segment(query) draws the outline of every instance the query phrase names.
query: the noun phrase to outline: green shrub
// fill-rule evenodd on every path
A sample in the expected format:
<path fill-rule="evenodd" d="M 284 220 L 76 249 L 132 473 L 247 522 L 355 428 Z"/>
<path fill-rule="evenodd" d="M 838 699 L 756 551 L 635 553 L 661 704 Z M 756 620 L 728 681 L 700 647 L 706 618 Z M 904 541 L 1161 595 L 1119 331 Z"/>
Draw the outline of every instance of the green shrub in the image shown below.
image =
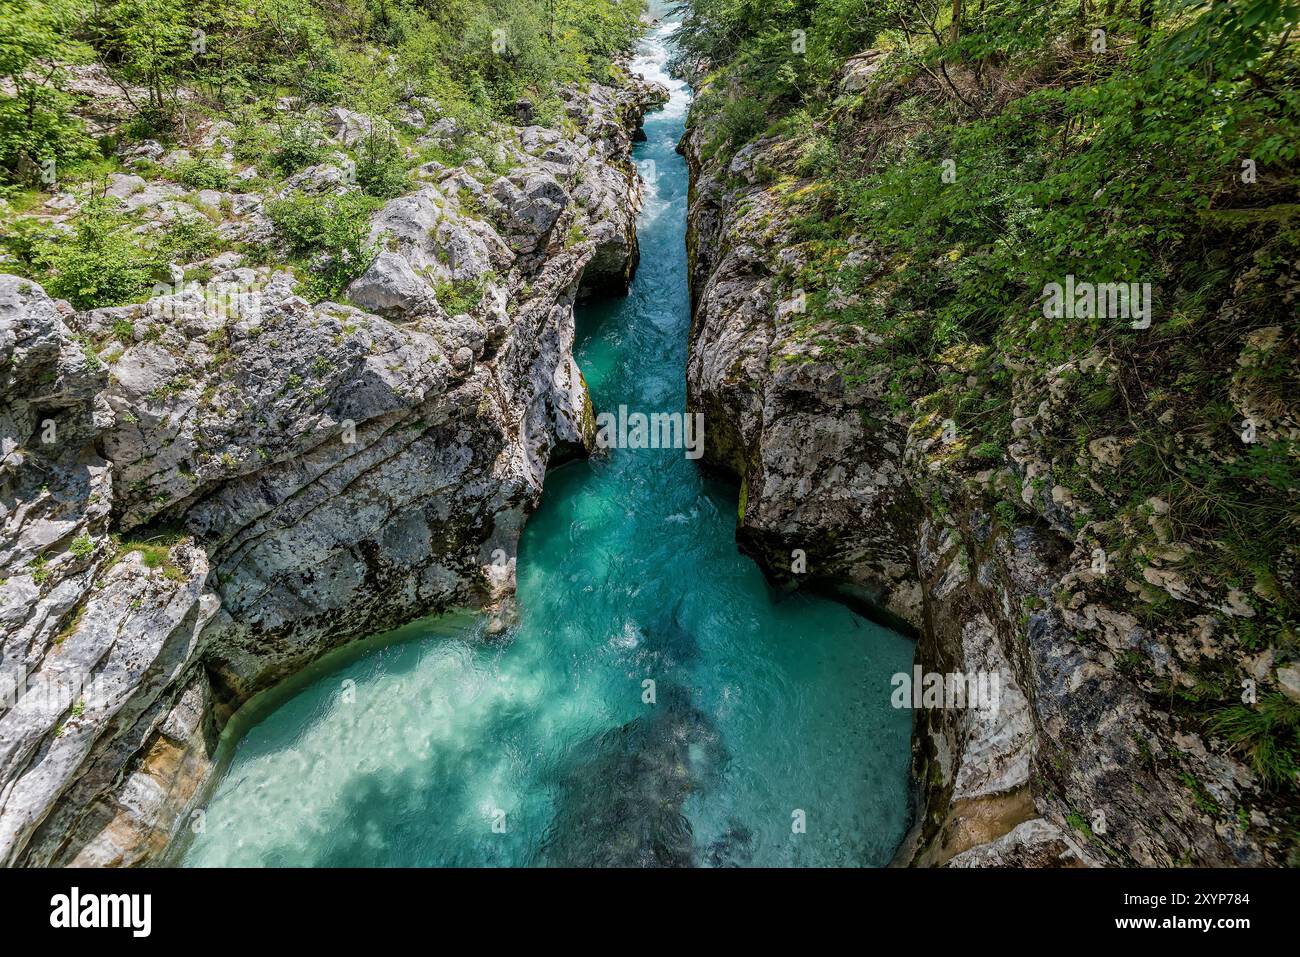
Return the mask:
<path fill-rule="evenodd" d="M 712 148 L 733 151 L 764 130 L 768 124 L 768 117 L 762 102 L 747 95 L 728 100 L 720 110 L 719 138 Z"/>
<path fill-rule="evenodd" d="M 324 160 L 328 152 L 324 135 L 315 124 L 303 122 L 290 124 L 282 129 L 270 156 L 272 166 L 287 175 L 318 164 Z"/>
<path fill-rule="evenodd" d="M 71 237 L 43 238 L 36 243 L 33 256 L 35 265 L 44 275 L 39 277 L 46 291 L 53 297 L 66 299 L 79 308 L 90 308 L 125 304 L 144 299 L 160 273 L 161 257 L 132 232 L 133 222 L 119 212 L 115 201 L 99 198 L 86 202 L 75 221 Z"/>
<path fill-rule="evenodd" d="M 217 252 L 223 244 L 213 223 L 201 215 L 177 216 L 162 236 L 157 245 L 158 254 L 167 260 L 182 263 L 209 257 Z"/>
<path fill-rule="evenodd" d="M 169 262 L 185 262 L 210 256 L 224 245 L 211 221 L 200 215 L 177 217 L 162 234 L 136 233 L 137 221 L 122 212 L 116 200 L 96 196 L 85 202 L 72 222 L 73 234 L 67 235 L 34 218 L 20 218 L 0 233 L 0 245 L 14 258 L 22 273 L 41 283 L 50 296 L 67 299 L 80 309 L 126 304 L 147 299 L 155 284 L 166 277 Z M 113 332 L 127 342 L 132 331 L 129 323 Z"/>
<path fill-rule="evenodd" d="M 224 164 L 205 156 L 198 156 L 179 162 L 171 172 L 177 181 L 193 189 L 203 189 L 224 190 L 230 185 L 231 172 Z"/>
<path fill-rule="evenodd" d="M 409 171 L 400 145 L 393 137 L 376 133 L 365 138 L 358 146 L 355 171 L 358 185 L 368 194 L 382 199 L 395 198 L 409 189 Z"/>
<path fill-rule="evenodd" d="M 375 251 L 368 243 L 370 214 L 378 203 L 372 198 L 357 194 L 338 196 L 316 197 L 299 194 L 267 204 L 267 213 L 288 249 L 308 271 L 304 291 L 313 299 L 337 297 L 350 282 L 363 273 L 373 259 Z"/>
<path fill-rule="evenodd" d="M 271 156 L 281 143 L 279 131 L 261 115 L 261 111 L 255 108 L 250 108 L 237 114 L 235 121 L 235 128 L 232 134 L 233 146 L 233 154 L 237 160 L 266 169 L 271 168 Z"/>
<path fill-rule="evenodd" d="M 79 560 L 84 560 L 92 555 L 95 549 L 94 543 L 89 535 L 81 535 L 74 539 L 69 549 L 73 556 Z"/>
<path fill-rule="evenodd" d="M 480 304 L 485 288 L 493 276 L 486 274 L 475 279 L 455 281 L 442 281 L 435 283 L 435 295 L 440 305 L 450 315 L 472 312 Z"/>
<path fill-rule="evenodd" d="M 33 275 L 41 269 L 40 265 L 44 243 L 50 234 L 50 227 L 46 221 L 30 216 L 20 216 L 0 226 L 0 248 L 13 259 L 18 269 L 28 275 Z"/>

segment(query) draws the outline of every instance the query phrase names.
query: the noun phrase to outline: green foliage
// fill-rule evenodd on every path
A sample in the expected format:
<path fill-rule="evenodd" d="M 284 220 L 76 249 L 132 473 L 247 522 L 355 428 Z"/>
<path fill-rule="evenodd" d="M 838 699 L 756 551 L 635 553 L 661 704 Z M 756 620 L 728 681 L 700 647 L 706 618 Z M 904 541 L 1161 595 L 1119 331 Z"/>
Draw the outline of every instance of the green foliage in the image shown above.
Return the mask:
<path fill-rule="evenodd" d="M 727 100 L 721 107 L 718 128 L 719 136 L 711 145 L 711 149 L 733 152 L 765 129 L 769 121 L 763 104 L 755 98 L 743 96 Z"/>
<path fill-rule="evenodd" d="M 442 281 L 435 283 L 435 295 L 439 303 L 448 314 L 453 315 L 471 312 L 479 306 L 487 283 L 493 278 L 489 275 L 483 275 L 472 280 L 456 281 Z"/>
<path fill-rule="evenodd" d="M 692 16 L 684 22 L 677 35 L 679 64 L 689 70 L 726 63 L 729 76 L 747 94 L 765 102 L 775 115 L 780 106 L 832 98 L 838 70 L 844 58 L 870 47 L 879 30 L 895 15 L 890 2 L 865 5 L 857 0 L 766 0 L 762 4 L 741 0 L 691 0 Z"/>
<path fill-rule="evenodd" d="M 248 107 L 235 112 L 232 116 L 235 127 L 232 134 L 233 144 L 233 155 L 240 162 L 271 169 L 271 154 L 280 147 L 281 138 L 277 128 L 264 113 L 268 108 Z"/>
<path fill-rule="evenodd" d="M 432 97 L 439 111 L 473 130 L 483 130 L 489 120 L 510 116 L 517 98 L 531 99 L 543 119 L 561 117 L 561 88 L 567 84 L 610 79 L 616 55 L 628 49 L 640 30 L 641 0 L 456 0 L 436 4 L 415 0 L 0 0 L 0 170 L 7 180 L 35 183 L 45 161 L 54 159 L 60 169 L 96 152 L 70 111 L 74 100 L 66 93 L 66 64 L 97 61 L 108 70 L 134 112 L 134 120 L 119 132 L 126 138 L 183 135 L 192 113 L 228 111 L 241 114 L 236 151 L 240 158 L 286 175 L 322 161 L 327 152 L 318 130 L 303 122 L 283 123 L 284 111 L 272 105 L 286 95 L 303 104 L 341 104 L 394 121 L 412 97 Z M 391 142 L 375 141 L 358 157 L 364 188 L 374 196 L 391 196 L 403 186 L 403 172 Z M 225 188 L 223 170 L 201 158 L 185 163 L 176 172 L 180 181 L 194 188 Z"/>
<path fill-rule="evenodd" d="M 52 578 L 53 572 L 48 566 L 48 558 L 43 554 L 37 556 L 31 561 L 30 566 L 34 583 L 38 585 L 43 585 Z"/>
<path fill-rule="evenodd" d="M 136 538 L 123 541 L 114 537 L 114 543 L 116 550 L 112 561 L 115 563 L 132 554 L 139 554 L 141 563 L 146 568 L 152 570 L 161 570 L 165 578 L 172 581 L 182 581 L 186 575 L 172 557 L 172 548 L 185 538 L 178 532 L 167 530 L 141 538 Z"/>
<path fill-rule="evenodd" d="M 304 255 L 328 248 L 341 248 L 348 243 L 338 243 L 338 237 L 356 235 L 358 224 L 364 224 L 366 214 L 371 207 L 369 203 L 352 195 L 317 198 L 303 194 L 295 194 L 287 198 L 271 202 L 267 206 L 267 212 L 292 254 Z M 345 229 L 339 230 L 340 223 L 347 225 Z"/>
<path fill-rule="evenodd" d="M 138 233 L 136 219 L 124 213 L 116 200 L 92 193 L 73 220 L 70 235 L 51 227 L 48 222 L 30 217 L 20 218 L 0 229 L 0 247 L 12 256 L 19 271 L 40 283 L 50 296 L 66 299 L 79 308 L 93 308 L 138 302 L 151 295 L 155 284 L 166 279 L 168 263 L 185 262 L 213 255 L 224 246 L 211 222 L 200 214 L 178 217 L 161 233 Z M 127 321 L 114 325 L 114 333 L 122 342 L 130 341 L 133 330 Z"/>
<path fill-rule="evenodd" d="M 1226 738 L 1233 747 L 1244 752 L 1259 775 L 1271 787 L 1296 787 L 1300 776 L 1300 705 L 1280 693 L 1263 697 L 1256 705 L 1238 705 L 1221 710 L 1209 723 L 1211 731 Z"/>
<path fill-rule="evenodd" d="M 177 181 L 193 189 L 203 189 L 224 190 L 230 185 L 230 171 L 223 163 L 206 156 L 196 156 L 182 161 L 175 166 L 172 172 Z"/>
<path fill-rule="evenodd" d="M 44 236 L 28 243 L 28 254 L 36 276 L 50 296 L 67 299 L 80 309 L 125 304 L 145 298 L 159 274 L 160 261 L 158 255 L 146 246 L 133 231 L 133 222 L 120 212 L 116 201 L 96 197 L 84 205 L 75 221 L 72 236 Z"/>
<path fill-rule="evenodd" d="M 304 122 L 296 122 L 282 126 L 278 139 L 270 152 L 270 160 L 274 167 L 284 174 L 291 174 L 324 161 L 328 153 L 327 142 L 323 133 L 315 124 Z"/>
<path fill-rule="evenodd" d="M 214 225 L 203 215 L 182 215 L 175 218 L 155 246 L 158 255 L 167 262 L 183 263 L 205 258 L 218 252 L 223 244 Z"/>
<path fill-rule="evenodd" d="M 557 86 L 590 77 L 606 79 L 616 54 L 627 48 L 640 30 L 641 0 L 460 0 L 439 7 L 432 15 L 435 31 L 421 31 L 411 8 L 389 17 L 403 35 L 398 58 L 411 63 L 436 95 L 486 112 L 504 111 L 521 95 L 541 100 L 553 96 Z M 427 55 L 436 49 L 438 56 L 433 60 Z"/>
<path fill-rule="evenodd" d="M 392 198 L 400 195 L 409 189 L 409 171 L 399 143 L 391 136 L 376 133 L 367 137 L 358 145 L 355 169 L 357 182 L 367 194 L 383 199 Z"/>
<path fill-rule="evenodd" d="M 186 82 L 202 89 L 216 103 L 235 104 L 270 91 L 296 96 L 309 103 L 334 103 L 346 90 L 340 60 L 341 41 L 360 38 L 364 29 L 364 5 L 351 0 L 328 4 L 293 0 L 207 0 L 191 5 L 191 26 L 204 32 L 202 50 L 193 53 Z"/>
<path fill-rule="evenodd" d="M 694 71 L 701 91 L 692 117 L 706 150 L 730 155 L 760 135 L 774 138 L 743 184 L 766 183 L 798 266 L 775 266 L 781 295 L 804 289 L 808 312 L 800 323 L 853 382 L 883 382 L 887 403 L 928 435 L 951 418 L 959 441 L 935 451 L 976 490 L 981 472 L 1016 481 L 998 470 L 1019 438 L 1053 466 L 1033 489 L 1042 502 L 1060 485 L 1072 495 L 1074 530 L 1104 547 L 1117 572 L 1098 585 L 1154 629 L 1206 610 L 1147 584 L 1142 572 L 1174 542 L 1193 556 L 1178 574 L 1237 596 L 1249 609 L 1220 619 L 1217 642 L 1293 650 L 1300 642 L 1300 582 L 1294 574 L 1300 511 L 1300 447 L 1281 425 L 1298 415 L 1300 351 L 1293 293 L 1300 254 L 1300 71 L 1296 42 L 1300 5 L 1291 0 L 1250 0 L 1236 5 L 1189 0 L 1108 7 L 1106 16 L 1073 3 L 999 0 L 969 5 L 954 25 L 951 5 L 922 6 L 889 0 L 868 7 L 829 0 L 698 0 L 683 33 L 682 65 Z M 1150 328 L 1135 329 L 1125 316 L 1054 318 L 1041 309 L 1045 287 L 1069 275 L 1089 282 L 1150 282 L 1154 307 Z M 1031 520 L 1016 488 L 999 484 L 988 496 L 1002 526 Z M 843 61 L 867 49 L 882 51 L 857 90 L 841 85 Z M 1058 400 L 1032 436 L 1012 435 L 1013 417 L 1032 415 L 1050 385 Z M 1104 436 L 1118 437 L 1121 465 L 1101 468 L 1088 443 Z M 1198 712 L 1231 694 L 1231 683 L 1207 681 L 1187 707 Z M 1276 425 L 1267 439 L 1240 437 L 1246 408 Z M 1270 331 L 1271 347 L 1252 356 L 1251 337 Z M 1094 48 L 1093 25 L 1106 27 L 1106 50 Z M 1147 502 L 1154 497 L 1169 507 L 1158 523 Z M 806 53 L 793 50 L 794 30 L 806 30 Z"/>
<path fill-rule="evenodd" d="M 49 161 L 54 161 L 54 171 L 94 153 L 94 145 L 70 112 L 72 99 L 66 92 L 66 65 L 83 61 L 90 55 L 87 48 L 70 37 L 72 4 L 36 2 L 32 0 L 0 0 L 0 171 L 9 178 L 30 184 L 38 182 Z"/>
<path fill-rule="evenodd" d="M 0 247 L 8 257 L 11 257 L 18 270 L 24 274 L 31 276 L 40 269 L 46 240 L 50 231 L 49 225 L 44 221 L 30 216 L 22 216 L 0 225 Z"/>
<path fill-rule="evenodd" d="M 304 291 L 313 299 L 336 298 L 353 279 L 362 274 L 373 259 L 375 251 L 369 244 L 369 214 L 377 205 L 373 199 L 358 194 L 324 197 L 297 195 L 267 204 L 267 213 L 287 247 L 308 272 Z"/>
<path fill-rule="evenodd" d="M 167 128 L 175 111 L 177 84 L 186 64 L 191 62 L 194 25 L 190 23 L 185 0 L 106 0 L 95 5 L 89 26 L 97 52 L 114 64 L 117 73 L 126 84 L 144 88 L 143 100 L 134 94 L 126 94 L 140 117 L 155 128 Z"/>
<path fill-rule="evenodd" d="M 1078 811 L 1071 811 L 1066 818 L 1067 823 L 1085 837 L 1085 839 L 1091 840 L 1093 836 L 1093 832 L 1086 819 Z"/>

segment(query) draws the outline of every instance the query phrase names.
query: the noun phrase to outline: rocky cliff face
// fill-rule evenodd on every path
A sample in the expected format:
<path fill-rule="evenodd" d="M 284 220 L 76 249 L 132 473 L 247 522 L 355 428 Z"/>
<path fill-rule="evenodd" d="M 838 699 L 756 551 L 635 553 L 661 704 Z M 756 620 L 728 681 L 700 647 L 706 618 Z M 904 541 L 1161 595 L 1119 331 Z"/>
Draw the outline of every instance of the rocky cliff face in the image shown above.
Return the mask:
<path fill-rule="evenodd" d="M 238 704 L 341 643 L 455 606 L 487 606 L 508 617 L 517 541 L 553 456 L 580 454 L 593 442 L 594 421 L 583 378 L 573 358 L 573 302 L 585 290 L 624 288 L 636 264 L 635 220 L 641 197 L 629 146 L 655 90 L 632 84 L 573 93 L 565 134 L 539 126 L 519 127 L 503 158 L 511 172 L 498 177 L 480 163 L 450 169 L 427 163 L 419 190 L 390 201 L 371 218 L 377 256 L 346 292 L 351 304 L 306 301 L 290 274 L 228 254 L 178 270 L 177 284 L 139 305 L 78 312 L 19 277 L 0 276 L 0 422 L 3 439 L 0 610 L 0 860 L 12 865 L 134 865 L 159 854 L 209 776 L 216 735 Z M 237 191 L 196 197 L 119 173 L 109 188 L 147 218 L 165 220 L 193 201 L 228 212 L 222 232 L 248 239 L 270 234 L 261 196 Z M 297 188 L 328 193 L 353 189 L 336 168 L 306 170 Z M 334 117 L 333 134 L 343 143 L 368 121 L 352 114 Z M 218 125 L 207 138 L 218 151 L 226 144 Z M 197 265 L 206 279 L 183 282 Z"/>
<path fill-rule="evenodd" d="M 1102 355 L 1081 356 L 1067 368 L 1017 367 L 1015 442 L 1003 467 L 974 472 L 953 454 L 953 438 L 920 401 L 903 411 L 885 401 L 886 372 L 850 375 L 840 360 L 846 350 L 871 347 L 873 332 L 806 312 L 790 281 L 804 265 L 804 252 L 790 222 L 792 199 L 818 185 L 798 176 L 797 144 L 761 139 L 722 161 L 708 153 L 710 118 L 697 116 L 682 145 L 692 173 L 689 240 L 694 311 L 688 373 L 689 405 L 706 414 L 706 463 L 734 476 L 741 484 L 738 540 L 778 584 L 831 587 L 905 623 L 919 634 L 916 661 L 924 673 L 997 675 L 998 707 L 918 709 L 914 726 L 915 824 L 898 861 L 916 865 L 1253 865 L 1281 863 L 1291 842 L 1284 806 L 1226 744 L 1169 708 L 1173 693 L 1196 684 L 1195 666 L 1213 660 L 1230 674 L 1296 695 L 1294 671 L 1274 668 L 1273 655 L 1215 640 L 1216 625 L 1231 616 L 1254 614 L 1230 584 L 1196 580 L 1169 535 L 1140 582 L 1118 583 L 1097 565 L 1087 518 L 1051 476 L 1078 445 L 1068 433 L 1072 375 L 1106 366 Z M 1187 604 L 1158 628 L 1144 623 L 1140 610 L 1153 588 Z M 1114 441 L 1092 436 L 1081 454 L 1097 475 L 1122 463 Z M 843 263 L 872 260 L 871 237 L 844 236 Z M 1025 507 L 1011 514 L 996 505 L 1011 492 Z M 1151 502 L 1151 521 L 1160 523 L 1159 499 Z M 1254 362 L 1247 352 L 1223 362 Z"/>
<path fill-rule="evenodd" d="M 688 229 L 693 315 L 687 382 L 690 406 L 705 413 L 708 435 L 705 462 L 735 476 L 742 483 L 738 541 L 782 585 L 817 583 L 862 601 L 912 626 L 921 624 L 922 609 L 908 533 L 915 507 L 900 464 L 907 429 L 889 414 L 874 383 L 847 383 L 820 343 L 833 329 L 812 329 L 797 297 L 782 299 L 775 278 L 793 263 L 794 249 L 785 249 L 776 194 L 762 187 L 754 165 L 762 146 L 747 147 L 725 166 L 701 163 L 700 147 L 708 132 L 696 125 L 683 143 L 692 176 Z"/>

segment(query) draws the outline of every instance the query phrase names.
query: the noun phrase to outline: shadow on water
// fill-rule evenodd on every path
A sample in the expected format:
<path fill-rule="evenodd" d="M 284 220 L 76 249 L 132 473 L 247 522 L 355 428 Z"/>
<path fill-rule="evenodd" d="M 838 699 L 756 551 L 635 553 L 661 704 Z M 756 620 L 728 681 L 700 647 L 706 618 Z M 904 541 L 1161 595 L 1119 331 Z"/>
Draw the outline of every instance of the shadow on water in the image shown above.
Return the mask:
<path fill-rule="evenodd" d="M 659 688 L 657 704 L 644 715 L 593 736 L 578 744 L 554 777 L 558 793 L 554 816 L 541 848 L 539 864 L 555 866 L 592 867 L 684 867 L 696 864 L 696 851 L 692 827 L 681 807 L 691 795 L 705 794 L 719 782 L 727 757 L 719 730 L 710 717 L 694 705 L 688 692 L 678 687 Z"/>

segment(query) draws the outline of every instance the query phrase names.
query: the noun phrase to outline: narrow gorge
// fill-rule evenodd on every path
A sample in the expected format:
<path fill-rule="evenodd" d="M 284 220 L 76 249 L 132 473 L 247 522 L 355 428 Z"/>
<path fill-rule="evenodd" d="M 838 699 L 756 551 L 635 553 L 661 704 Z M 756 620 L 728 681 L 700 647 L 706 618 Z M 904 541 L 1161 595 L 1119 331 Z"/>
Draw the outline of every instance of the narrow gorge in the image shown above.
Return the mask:
<path fill-rule="evenodd" d="M 0 860 L 7 867 L 870 867 L 921 868 L 1271 867 L 1300 864 L 1300 371 L 1296 60 L 1300 7 L 1253 0 L 1244 19 L 1222 4 L 937 4 L 934 10 L 852 0 L 649 0 L 303 0 L 40 0 L 0 7 L 0 24 L 22 40 L 0 74 Z"/>
<path fill-rule="evenodd" d="M 908 825 L 907 711 L 890 707 L 890 678 L 911 666 L 913 642 L 824 597 L 778 595 L 734 545 L 736 491 L 702 475 L 690 448 L 598 448 L 597 423 L 602 410 L 683 410 L 688 332 L 686 164 L 677 151 L 690 102 L 686 85 L 666 75 L 671 23 L 656 27 L 620 85 L 571 94 L 572 133 L 521 125 L 509 150 L 514 172 L 494 180 L 484 167 L 427 164 L 420 189 L 386 202 L 368 222 L 379 252 L 347 289 L 348 305 L 304 300 L 291 273 L 239 264 L 139 305 L 76 311 L 17 276 L 4 279 L 12 390 L 8 413 L 26 435 L 54 422 L 58 448 L 12 448 L 13 483 L 32 503 L 10 519 L 9 564 L 26 572 L 7 583 L 8 661 L 27 664 L 16 706 L 4 713 L 5 781 L 0 818 L 7 862 L 22 865 L 855 865 L 888 863 Z M 180 193 L 117 174 L 108 188 L 149 215 L 167 216 Z M 215 202 L 241 212 L 224 230 L 264 229 L 263 205 L 237 190 Z M 451 315 L 446 289 L 477 282 L 471 311 Z M 339 111 L 334 136 L 342 144 L 374 120 Z M 329 166 L 304 173 L 300 189 L 334 190 Z M 230 154 L 228 132 L 215 126 L 207 141 Z"/>
<path fill-rule="evenodd" d="M 414 865 L 683 866 L 883 864 L 889 860 L 907 823 L 906 757 L 910 715 L 888 707 L 889 677 L 911 664 L 912 644 L 830 602 L 805 596 L 775 602 L 755 565 L 734 551 L 735 492 L 706 481 L 683 449 L 613 448 L 549 473 L 540 509 L 529 518 L 518 548 L 517 622 L 495 636 L 483 619 L 431 619 L 349 651 L 345 664 L 325 662 L 231 727 L 225 776 L 203 808 L 203 830 L 186 841 L 185 865 Z M 672 23 L 654 30 L 633 70 L 672 90 L 666 105 L 649 116 L 635 156 L 643 182 L 639 267 L 626 297 L 578 306 L 575 355 L 596 409 L 669 410 L 682 408 L 688 313 L 685 253 L 686 171 L 676 149 L 689 103 L 686 88 L 662 72 Z M 791 831 L 796 812 L 814 821 L 805 835 Z"/>

